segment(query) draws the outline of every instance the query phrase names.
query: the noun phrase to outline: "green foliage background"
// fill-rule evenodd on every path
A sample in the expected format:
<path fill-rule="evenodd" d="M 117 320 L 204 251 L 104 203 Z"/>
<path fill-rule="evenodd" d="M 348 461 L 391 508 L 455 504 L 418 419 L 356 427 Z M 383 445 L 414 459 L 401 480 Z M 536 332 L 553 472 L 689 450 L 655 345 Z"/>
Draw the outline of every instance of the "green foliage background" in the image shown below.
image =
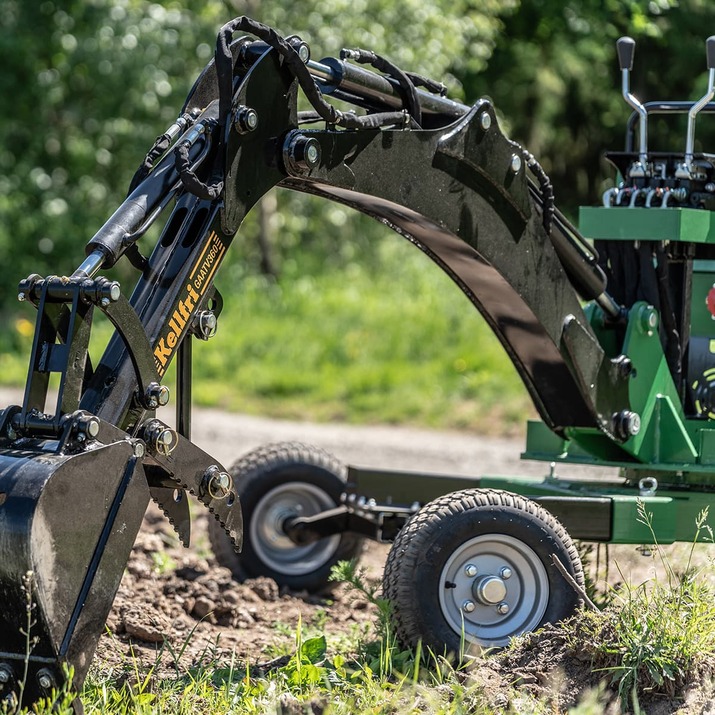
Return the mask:
<path fill-rule="evenodd" d="M 613 175 L 601 157 L 605 148 L 621 149 L 629 109 L 620 97 L 620 80 L 615 58 L 615 39 L 629 33 L 638 41 L 632 89 L 641 100 L 699 98 L 706 86 L 704 39 L 715 18 L 715 5 L 707 0 L 511 0 L 302 0 L 296 3 L 259 0 L 177 0 L 161 4 L 144 0 L 0 0 L 0 251 L 0 345 L 5 353 L 27 349 L 28 312 L 14 301 L 17 281 L 29 273 L 66 273 L 82 259 L 84 245 L 122 200 L 131 176 L 153 140 L 174 119 L 193 80 L 212 55 L 216 28 L 235 15 L 246 14 L 309 41 L 314 58 L 337 54 L 343 46 L 363 46 L 386 55 L 404 67 L 446 82 L 452 96 L 469 102 L 486 95 L 493 99 L 508 133 L 536 155 L 552 177 L 559 206 L 571 214 L 580 203 L 595 203 Z M 297 393 L 291 415 L 313 399 L 331 406 L 319 414 L 360 420 L 382 418 L 464 426 L 488 422 L 490 414 L 519 414 L 527 404 L 514 373 L 486 329 L 442 275 L 408 247 L 384 248 L 400 240 L 386 235 L 383 228 L 342 208 L 284 192 L 277 194 L 278 212 L 271 218 L 279 283 L 270 285 L 259 277 L 258 218 L 249 215 L 218 282 L 227 302 L 243 311 L 222 318 L 225 344 L 234 362 L 217 365 L 216 352 L 202 359 L 207 387 L 203 397 L 258 410 L 291 403 L 284 391 Z M 333 311 L 335 347 L 320 351 L 295 348 L 292 372 L 272 353 L 267 343 L 305 345 L 306 335 L 320 336 L 327 310 Z M 414 408 L 415 396 L 389 390 L 404 382 L 451 395 L 437 412 Z M 658 121 L 650 127 L 651 147 L 680 148 L 686 139 L 683 123 Z M 713 147 L 715 122 L 701 117 L 697 132 L 701 148 Z M 22 381 L 16 361 L 6 356 L 0 360 L 0 381 Z M 359 334 L 359 375 L 352 374 L 344 343 Z M 301 293 L 325 296 L 312 302 L 313 317 L 295 312 Z M 220 387 L 239 375 L 249 389 L 229 395 Z M 350 306 L 350 288 L 360 296 L 361 310 Z M 392 401 L 407 405 L 404 413 L 386 407 Z M 321 353 L 317 362 L 302 361 L 305 355 Z M 373 358 L 389 368 L 366 367 Z M 373 400 L 373 412 L 359 406 Z M 356 407 L 351 395 L 362 392 Z M 372 389 L 386 382 L 386 392 Z M 313 388 L 304 384 L 312 373 Z"/>

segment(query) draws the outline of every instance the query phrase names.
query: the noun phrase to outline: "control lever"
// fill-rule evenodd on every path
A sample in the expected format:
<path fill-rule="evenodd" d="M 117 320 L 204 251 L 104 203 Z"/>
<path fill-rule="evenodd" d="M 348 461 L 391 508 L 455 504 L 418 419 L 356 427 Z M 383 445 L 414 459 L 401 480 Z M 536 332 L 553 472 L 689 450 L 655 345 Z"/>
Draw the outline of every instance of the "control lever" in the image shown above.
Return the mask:
<path fill-rule="evenodd" d="M 694 154 L 695 128 L 696 115 L 710 102 L 715 95 L 715 35 L 708 37 L 706 44 L 706 55 L 707 67 L 709 71 L 708 86 L 706 94 L 697 102 L 691 107 L 688 113 L 688 125 L 686 143 L 684 167 L 688 178 L 692 178 L 692 165 Z"/>
<path fill-rule="evenodd" d="M 640 142 L 639 153 L 639 162 L 631 168 L 630 176 L 645 176 L 648 162 L 647 141 L 647 109 L 630 93 L 630 73 L 632 69 L 635 47 L 635 41 L 630 37 L 625 36 L 618 39 L 617 44 L 617 50 L 619 65 L 622 75 L 622 94 L 626 102 L 638 113 L 640 118 L 639 127 L 639 138 Z"/>

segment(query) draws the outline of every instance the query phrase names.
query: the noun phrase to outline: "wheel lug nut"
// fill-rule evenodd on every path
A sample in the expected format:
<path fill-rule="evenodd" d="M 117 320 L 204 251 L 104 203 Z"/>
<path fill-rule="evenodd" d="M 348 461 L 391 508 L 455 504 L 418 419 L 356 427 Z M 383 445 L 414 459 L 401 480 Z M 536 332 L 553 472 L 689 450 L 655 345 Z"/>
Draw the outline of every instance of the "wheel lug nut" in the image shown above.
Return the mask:
<path fill-rule="evenodd" d="M 500 575 L 502 579 L 506 580 L 512 577 L 512 570 L 508 567 L 503 567 L 500 571 Z"/>
<path fill-rule="evenodd" d="M 501 615 L 506 615 L 509 611 L 509 605 L 505 602 L 501 602 L 503 603 L 498 604 L 496 608 L 497 612 Z"/>
<path fill-rule="evenodd" d="M 476 606 L 474 602 L 470 600 L 465 600 L 462 605 L 462 610 L 467 613 L 471 613 L 475 610 Z"/>
<path fill-rule="evenodd" d="M 466 576 L 471 577 L 469 578 L 474 577 L 477 575 L 478 571 L 477 567 L 473 564 L 467 564 L 464 568 L 464 572 Z"/>

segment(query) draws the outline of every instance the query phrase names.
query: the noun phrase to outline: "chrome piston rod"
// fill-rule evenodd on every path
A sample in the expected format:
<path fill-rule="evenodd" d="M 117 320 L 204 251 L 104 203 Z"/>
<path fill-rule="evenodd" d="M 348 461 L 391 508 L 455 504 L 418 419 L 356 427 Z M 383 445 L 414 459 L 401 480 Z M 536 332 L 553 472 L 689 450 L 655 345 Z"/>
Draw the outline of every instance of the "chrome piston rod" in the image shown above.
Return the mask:
<path fill-rule="evenodd" d="M 318 62 L 310 60 L 306 63 L 312 76 L 318 80 L 321 91 L 329 95 L 337 90 L 370 100 L 382 103 L 391 109 L 402 109 L 404 105 L 399 86 L 396 80 L 336 58 L 326 58 Z M 446 117 L 459 118 L 468 112 L 470 107 L 445 97 L 416 88 L 423 113 L 441 115 Z"/>

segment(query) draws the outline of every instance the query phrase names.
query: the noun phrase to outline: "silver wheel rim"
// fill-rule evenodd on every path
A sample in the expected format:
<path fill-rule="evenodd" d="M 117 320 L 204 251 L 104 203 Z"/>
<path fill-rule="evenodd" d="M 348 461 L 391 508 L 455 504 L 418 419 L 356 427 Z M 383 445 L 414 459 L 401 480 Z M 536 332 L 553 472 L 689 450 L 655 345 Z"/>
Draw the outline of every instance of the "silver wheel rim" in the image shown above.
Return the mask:
<path fill-rule="evenodd" d="M 336 554 L 340 541 L 340 535 L 334 535 L 304 546 L 297 545 L 286 535 L 283 526 L 287 519 L 303 516 L 310 516 L 325 510 L 335 508 L 335 503 L 325 491 L 314 485 L 303 482 L 287 482 L 269 491 L 260 499 L 251 515 L 249 532 L 254 552 L 267 567 L 280 574 L 296 576 L 311 573 L 327 563 Z"/>
<path fill-rule="evenodd" d="M 439 579 L 439 600 L 442 613 L 450 627 L 459 635 L 463 633 L 466 642 L 486 647 L 500 647 L 508 645 L 511 637 L 535 629 L 542 620 L 549 601 L 549 582 L 545 567 L 535 552 L 525 543 L 511 536 L 500 534 L 489 534 L 472 538 L 457 548 L 444 565 Z"/>

